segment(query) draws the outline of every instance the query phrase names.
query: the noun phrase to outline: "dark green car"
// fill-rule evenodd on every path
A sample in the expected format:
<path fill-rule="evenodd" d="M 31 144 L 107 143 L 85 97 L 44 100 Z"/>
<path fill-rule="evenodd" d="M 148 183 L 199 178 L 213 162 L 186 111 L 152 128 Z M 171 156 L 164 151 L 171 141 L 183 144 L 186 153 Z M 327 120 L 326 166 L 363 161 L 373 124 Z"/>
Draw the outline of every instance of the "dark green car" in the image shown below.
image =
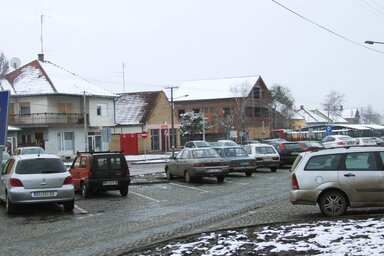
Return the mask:
<path fill-rule="evenodd" d="M 251 176 L 254 171 L 256 171 L 257 166 L 256 161 L 256 159 L 249 157 L 248 153 L 242 147 L 238 146 L 229 146 L 225 147 L 214 147 L 214 148 L 220 155 L 223 158 L 228 162 L 229 168 L 229 172 L 244 172 L 247 176 Z"/>

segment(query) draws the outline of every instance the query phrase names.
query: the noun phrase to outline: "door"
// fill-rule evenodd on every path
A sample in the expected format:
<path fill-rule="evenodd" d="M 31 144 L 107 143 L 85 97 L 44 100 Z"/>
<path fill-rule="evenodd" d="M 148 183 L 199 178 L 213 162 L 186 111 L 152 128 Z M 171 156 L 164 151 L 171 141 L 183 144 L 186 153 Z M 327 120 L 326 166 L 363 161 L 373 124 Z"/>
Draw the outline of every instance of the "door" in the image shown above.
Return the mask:
<path fill-rule="evenodd" d="M 97 152 L 102 151 L 102 139 L 101 135 L 88 135 L 88 151 L 90 152 L 92 151 Z"/>
<path fill-rule="evenodd" d="M 340 185 L 345 188 L 347 193 L 349 194 L 351 203 L 380 203 L 378 202 L 384 203 L 384 181 L 383 172 L 380 167 L 381 165 L 377 160 L 379 156 L 374 152 L 356 152 L 347 154 L 344 161 L 345 166 L 338 166 L 344 170 L 338 170 L 338 174 Z"/>

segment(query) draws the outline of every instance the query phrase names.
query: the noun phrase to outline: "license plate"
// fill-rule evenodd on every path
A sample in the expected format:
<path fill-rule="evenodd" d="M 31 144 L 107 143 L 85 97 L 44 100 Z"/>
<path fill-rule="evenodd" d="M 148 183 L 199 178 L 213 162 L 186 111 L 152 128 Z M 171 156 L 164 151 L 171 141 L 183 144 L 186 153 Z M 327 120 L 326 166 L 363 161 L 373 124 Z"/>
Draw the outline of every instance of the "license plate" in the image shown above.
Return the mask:
<path fill-rule="evenodd" d="M 298 152 L 293 152 L 290 154 L 294 155 L 298 155 L 300 153 Z"/>
<path fill-rule="evenodd" d="M 118 185 L 118 181 L 114 180 L 115 181 L 103 181 L 102 185 L 103 183 L 103 186 L 115 185 Z"/>
<path fill-rule="evenodd" d="M 37 192 L 32 192 L 32 197 L 53 197 L 57 196 L 57 192 L 55 191 L 39 191 Z"/>
<path fill-rule="evenodd" d="M 243 166 L 249 166 L 249 162 L 240 162 L 240 165 Z"/>
<path fill-rule="evenodd" d="M 208 173 L 212 173 L 221 172 L 221 169 L 206 169 L 207 174 Z"/>

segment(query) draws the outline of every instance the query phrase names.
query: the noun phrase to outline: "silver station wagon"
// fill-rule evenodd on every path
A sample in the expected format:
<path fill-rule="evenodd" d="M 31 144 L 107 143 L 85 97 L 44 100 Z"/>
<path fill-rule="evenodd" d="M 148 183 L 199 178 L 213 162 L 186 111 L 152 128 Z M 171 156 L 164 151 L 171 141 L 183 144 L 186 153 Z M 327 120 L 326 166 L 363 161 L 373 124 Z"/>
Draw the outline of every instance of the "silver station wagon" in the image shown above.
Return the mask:
<path fill-rule="evenodd" d="M 70 174 L 65 167 L 64 164 L 58 156 L 47 154 L 39 155 L 19 155 L 11 157 L 7 162 L 2 171 L 0 186 L 0 201 L 5 202 L 7 214 L 13 214 L 17 209 L 17 205 L 24 204 L 49 203 L 58 203 L 63 205 L 65 211 L 72 211 L 74 208 L 74 188 L 72 178 Z"/>
<path fill-rule="evenodd" d="M 304 152 L 299 154 L 291 169 L 290 175 L 291 187 L 289 195 L 289 199 L 292 204 L 310 204 L 314 205 L 318 204 L 322 213 L 329 216 L 338 216 L 343 214 L 348 207 L 379 207 L 384 206 L 384 171 L 383 167 L 384 151 L 384 147 L 349 147 L 343 148 L 329 149 L 316 152 Z"/>

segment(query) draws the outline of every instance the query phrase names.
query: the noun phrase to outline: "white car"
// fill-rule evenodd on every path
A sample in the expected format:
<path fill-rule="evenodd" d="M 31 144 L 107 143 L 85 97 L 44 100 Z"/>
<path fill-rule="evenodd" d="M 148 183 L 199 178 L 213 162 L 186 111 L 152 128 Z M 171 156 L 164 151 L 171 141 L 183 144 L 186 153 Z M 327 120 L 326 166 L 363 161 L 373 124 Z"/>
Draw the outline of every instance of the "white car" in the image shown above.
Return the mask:
<path fill-rule="evenodd" d="M 360 146 L 376 146 L 377 144 L 372 138 L 366 137 L 359 137 L 357 138 L 353 138 L 357 141 L 357 145 Z"/>
<path fill-rule="evenodd" d="M 327 148 L 344 147 L 349 146 L 353 146 L 357 145 L 357 141 L 353 138 L 347 135 L 330 135 L 326 136 L 320 141 L 326 149 Z"/>
<path fill-rule="evenodd" d="M 231 140 L 218 140 L 217 142 L 222 144 L 224 146 L 239 146 L 237 143 Z"/>
<path fill-rule="evenodd" d="M 280 162 L 280 156 L 276 149 L 271 145 L 267 144 L 263 144 L 259 143 L 261 144 L 248 144 L 243 146 L 246 151 L 250 157 L 251 157 L 257 160 L 256 161 L 257 168 L 269 168 L 272 172 L 276 172 Z"/>
<path fill-rule="evenodd" d="M 72 211 L 74 207 L 75 194 L 72 176 L 65 167 L 63 162 L 58 156 L 49 154 L 33 155 L 28 154 L 26 155 L 20 155 L 12 156 L 7 162 L 2 171 L 0 186 L 0 201 L 5 202 L 7 214 L 13 214 L 17 209 L 17 205 L 25 204 L 48 203 L 57 203 L 63 205 L 65 211 Z"/>

